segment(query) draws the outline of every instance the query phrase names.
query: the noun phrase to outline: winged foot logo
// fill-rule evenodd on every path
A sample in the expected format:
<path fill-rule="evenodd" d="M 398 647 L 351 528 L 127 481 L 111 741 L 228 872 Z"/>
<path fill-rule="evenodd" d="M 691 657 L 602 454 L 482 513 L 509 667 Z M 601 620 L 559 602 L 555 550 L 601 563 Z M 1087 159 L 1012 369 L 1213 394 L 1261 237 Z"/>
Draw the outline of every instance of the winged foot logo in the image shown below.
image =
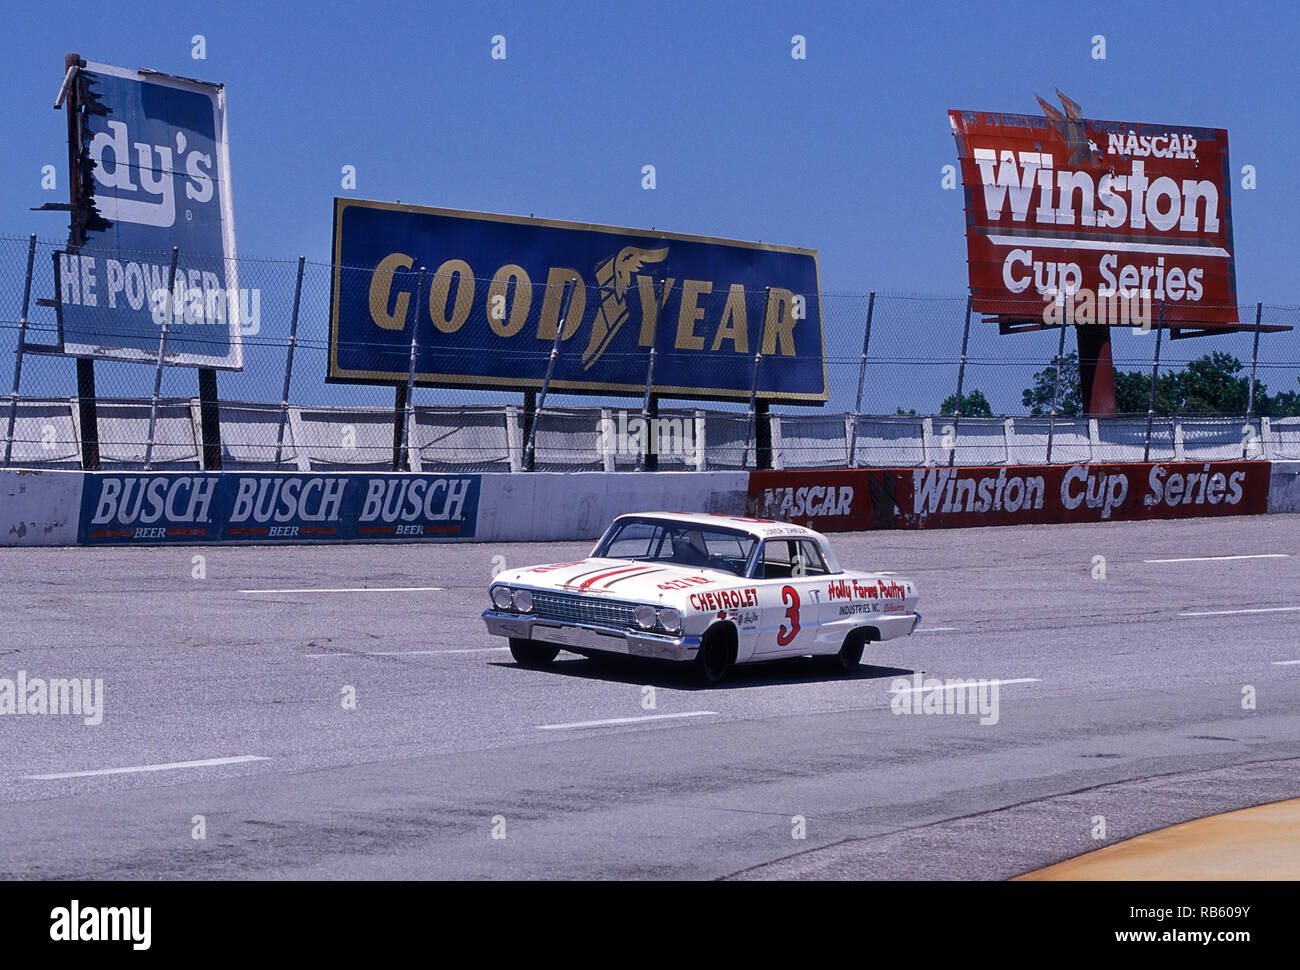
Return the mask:
<path fill-rule="evenodd" d="M 597 284 L 605 293 L 593 325 L 588 345 L 581 356 L 584 369 L 590 369 L 599 359 L 629 316 L 626 295 L 634 273 L 648 263 L 661 263 L 667 258 L 669 248 L 649 249 L 629 246 L 598 265 L 595 271 Z"/>

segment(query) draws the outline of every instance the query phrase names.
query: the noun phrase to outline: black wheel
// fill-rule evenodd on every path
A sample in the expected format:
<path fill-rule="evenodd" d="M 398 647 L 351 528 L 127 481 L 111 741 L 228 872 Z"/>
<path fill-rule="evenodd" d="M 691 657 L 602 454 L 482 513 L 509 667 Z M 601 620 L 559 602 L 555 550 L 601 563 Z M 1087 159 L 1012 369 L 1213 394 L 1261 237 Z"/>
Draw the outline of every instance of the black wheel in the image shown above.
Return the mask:
<path fill-rule="evenodd" d="M 733 658 L 734 634 L 730 635 L 722 630 L 711 630 L 705 634 L 694 663 L 695 672 L 699 680 L 707 684 L 716 684 L 722 681 Z"/>
<path fill-rule="evenodd" d="M 515 661 L 521 666 L 531 668 L 541 668 L 545 667 L 554 661 L 561 647 L 534 640 L 519 638 L 509 638 L 509 649 Z"/>
<path fill-rule="evenodd" d="M 839 652 L 835 655 L 816 657 L 818 667 L 828 672 L 844 675 L 854 674 L 860 665 L 867 639 L 865 634 L 859 631 L 854 631 L 847 636 Z"/>

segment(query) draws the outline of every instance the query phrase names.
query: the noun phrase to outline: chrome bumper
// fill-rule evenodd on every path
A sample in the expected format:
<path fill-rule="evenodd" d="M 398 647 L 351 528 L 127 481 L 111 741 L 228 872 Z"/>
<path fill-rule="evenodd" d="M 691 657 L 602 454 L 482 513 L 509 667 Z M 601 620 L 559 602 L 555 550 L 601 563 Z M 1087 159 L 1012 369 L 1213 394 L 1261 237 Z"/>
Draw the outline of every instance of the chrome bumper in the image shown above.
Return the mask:
<path fill-rule="evenodd" d="M 686 635 L 676 636 L 603 627 L 589 624 L 555 622 L 530 616 L 488 609 L 481 615 L 490 634 L 511 638 L 534 639 L 577 651 L 595 651 L 640 657 L 682 661 L 693 660 L 697 654 L 701 637 Z"/>

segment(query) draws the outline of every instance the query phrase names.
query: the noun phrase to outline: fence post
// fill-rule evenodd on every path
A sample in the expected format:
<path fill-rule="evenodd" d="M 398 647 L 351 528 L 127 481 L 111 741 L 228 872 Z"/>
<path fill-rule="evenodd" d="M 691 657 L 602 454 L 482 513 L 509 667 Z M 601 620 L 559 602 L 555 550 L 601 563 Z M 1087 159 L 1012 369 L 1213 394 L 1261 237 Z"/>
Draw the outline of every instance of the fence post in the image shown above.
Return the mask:
<path fill-rule="evenodd" d="M 1145 435 L 1144 455 L 1143 462 L 1149 462 L 1152 428 L 1156 399 L 1157 380 L 1164 319 L 1165 304 L 1162 300 L 1157 323 L 1157 339 L 1154 354 L 1152 373 L 1150 385 L 1149 402 Z"/>
<path fill-rule="evenodd" d="M 1243 437 L 1243 459 L 1248 458 L 1248 443 L 1251 436 L 1249 431 L 1252 418 L 1256 386 L 1256 373 L 1261 324 L 1262 320 L 1262 302 L 1257 302 L 1250 375 L 1247 408 L 1245 418 L 1245 426 Z"/>
<path fill-rule="evenodd" d="M 173 246 L 169 277 L 169 284 L 164 305 L 166 313 L 161 330 L 153 393 L 152 399 L 144 465 L 145 470 L 151 469 L 155 438 L 157 414 L 165 356 L 166 343 L 170 325 L 175 309 L 175 280 L 178 261 L 178 247 Z"/>
<path fill-rule="evenodd" d="M 403 388 L 402 403 L 395 430 L 395 454 L 394 471 L 409 470 L 409 460 L 408 433 L 414 419 L 413 406 L 413 386 L 418 345 L 418 328 L 421 302 L 426 276 L 426 268 L 421 265 L 415 298 L 415 308 L 412 325 L 412 335 L 410 347 L 407 380 Z"/>
<path fill-rule="evenodd" d="M 748 466 L 749 453 L 751 442 L 756 442 L 757 398 L 757 392 L 762 356 L 761 349 L 755 354 L 751 385 L 751 392 L 749 400 L 747 431 L 745 443 L 742 453 L 741 470 L 745 470 Z M 767 286 L 765 290 L 765 296 L 764 319 L 766 319 L 771 297 L 771 287 Z"/>
<path fill-rule="evenodd" d="M 855 467 L 856 440 L 861 410 L 861 403 L 864 387 L 865 369 L 867 364 L 869 343 L 874 309 L 875 291 L 870 291 L 869 299 L 860 364 L 851 435 L 849 444 L 848 463 L 849 467 Z"/>
<path fill-rule="evenodd" d="M 1054 420 L 1057 412 L 1059 397 L 1059 387 L 1061 375 L 1066 326 L 1062 323 L 1059 340 L 1051 409 L 1049 415 L 1049 424 L 1045 462 L 1050 465 L 1052 452 L 1054 433 Z"/>
<path fill-rule="evenodd" d="M 569 279 L 565 284 L 557 326 L 556 333 L 548 361 L 547 370 L 540 391 L 536 407 L 529 431 L 524 458 L 525 469 L 532 472 L 535 462 L 535 444 L 537 424 L 541 417 L 556 361 L 559 355 L 560 341 L 567 323 L 567 317 L 572 295 L 579 282 L 575 279 Z"/>
<path fill-rule="evenodd" d="M 955 460 L 956 436 L 963 396 L 964 371 L 966 366 L 969 331 L 972 306 L 972 298 L 968 296 L 966 306 L 962 345 L 952 426 L 953 430 L 952 444 L 948 451 L 948 466 L 952 467 Z"/>
<path fill-rule="evenodd" d="M 11 463 L 16 421 L 16 414 L 19 397 L 26 329 L 28 325 L 28 315 L 37 236 L 31 233 L 29 240 L 29 249 L 22 307 L 16 353 L 16 357 L 8 417 L 4 461 L 6 468 Z"/>
<path fill-rule="evenodd" d="M 296 333 L 299 319 L 301 290 L 303 278 L 305 257 L 300 255 L 298 263 L 294 298 L 291 315 L 290 330 L 282 395 L 281 414 L 278 431 L 275 461 L 277 469 L 282 460 L 284 435 L 288 414 L 292 370 L 296 345 Z M 295 453 L 297 449 L 297 442 L 295 442 Z"/>

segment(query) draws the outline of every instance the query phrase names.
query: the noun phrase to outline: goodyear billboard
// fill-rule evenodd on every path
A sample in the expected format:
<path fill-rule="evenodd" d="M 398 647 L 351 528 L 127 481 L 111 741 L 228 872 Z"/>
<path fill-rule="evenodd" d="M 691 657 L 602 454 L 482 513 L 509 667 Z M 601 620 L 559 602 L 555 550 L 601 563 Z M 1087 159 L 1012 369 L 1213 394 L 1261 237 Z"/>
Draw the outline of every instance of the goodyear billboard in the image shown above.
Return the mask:
<path fill-rule="evenodd" d="M 165 362 L 175 365 L 233 369 L 242 368 L 242 334 L 257 332 L 257 307 L 250 308 L 255 297 L 238 289 L 224 86 L 148 71 L 82 61 L 78 78 L 81 106 L 68 105 L 78 113 L 80 145 L 73 144 L 90 170 L 82 191 L 96 214 L 78 250 L 56 254 L 59 337 L 64 354 L 156 363 L 162 322 L 171 316 Z M 172 247 L 180 249 L 174 289 L 168 298 Z"/>
<path fill-rule="evenodd" d="M 652 391 L 670 397 L 748 400 L 759 353 L 758 398 L 770 401 L 824 403 L 827 387 L 817 254 L 812 250 L 650 231 L 336 198 L 328 381 L 391 384 L 407 381 L 412 335 L 417 345 L 415 381 L 424 385 L 504 390 L 540 388 L 557 334 L 559 351 L 550 388 L 555 391 L 615 394 L 643 393 L 651 347 L 656 349 Z M 576 281 L 562 332 L 559 319 L 568 280 Z"/>

